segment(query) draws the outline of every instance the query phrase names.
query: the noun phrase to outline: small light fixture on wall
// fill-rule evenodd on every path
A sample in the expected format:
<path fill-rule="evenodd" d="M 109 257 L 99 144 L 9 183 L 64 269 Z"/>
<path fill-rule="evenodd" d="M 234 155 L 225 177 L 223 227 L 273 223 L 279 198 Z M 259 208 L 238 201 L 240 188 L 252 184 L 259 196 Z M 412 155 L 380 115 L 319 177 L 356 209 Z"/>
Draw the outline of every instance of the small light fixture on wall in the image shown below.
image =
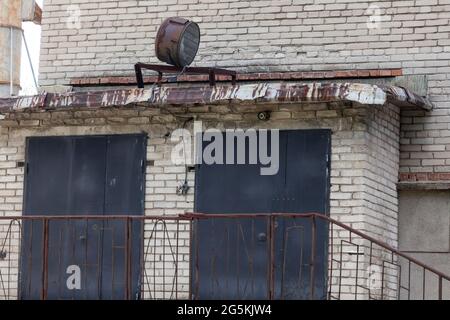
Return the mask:
<path fill-rule="evenodd" d="M 260 121 L 266 121 L 270 120 L 270 115 L 271 115 L 270 111 L 262 111 L 264 112 L 259 112 L 257 115 L 257 116 Z"/>

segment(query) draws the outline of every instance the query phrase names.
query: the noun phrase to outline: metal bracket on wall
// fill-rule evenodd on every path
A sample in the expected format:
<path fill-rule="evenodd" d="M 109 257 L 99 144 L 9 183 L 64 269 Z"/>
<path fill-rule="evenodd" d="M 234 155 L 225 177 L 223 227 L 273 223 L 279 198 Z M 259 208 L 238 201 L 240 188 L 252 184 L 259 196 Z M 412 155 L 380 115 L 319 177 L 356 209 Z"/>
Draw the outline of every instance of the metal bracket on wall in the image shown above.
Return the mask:
<path fill-rule="evenodd" d="M 138 88 L 144 88 L 144 81 L 142 71 L 144 69 L 155 71 L 158 73 L 158 79 L 156 84 L 160 85 L 162 82 L 163 74 L 168 73 L 177 74 L 177 77 L 182 74 L 208 75 L 210 85 L 213 86 L 216 84 L 216 75 L 228 76 L 231 77 L 232 84 L 236 85 L 237 73 L 234 71 L 224 69 L 204 67 L 189 67 L 181 68 L 172 66 L 137 63 L 135 65 L 135 69 L 136 77 Z"/>

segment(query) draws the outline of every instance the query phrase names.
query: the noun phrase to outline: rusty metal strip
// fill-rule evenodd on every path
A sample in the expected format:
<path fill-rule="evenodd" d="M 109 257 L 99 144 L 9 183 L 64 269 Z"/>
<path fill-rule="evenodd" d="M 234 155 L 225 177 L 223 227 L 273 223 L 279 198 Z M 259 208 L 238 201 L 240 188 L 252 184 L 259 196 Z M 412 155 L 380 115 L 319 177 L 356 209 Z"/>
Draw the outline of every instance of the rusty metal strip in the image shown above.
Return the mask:
<path fill-rule="evenodd" d="M 426 98 L 422 97 L 406 88 L 397 86 L 385 86 L 381 88 L 387 93 L 388 101 L 398 106 L 416 106 L 429 111 L 433 109 L 433 104 Z"/>
<path fill-rule="evenodd" d="M 366 105 L 384 105 L 387 101 L 400 106 L 416 106 L 430 111 L 434 106 L 428 100 L 417 95 L 404 88 L 390 86 L 382 87 L 368 84 L 352 83 L 316 83 L 264 83 L 237 85 L 199 86 L 154 86 L 148 89 L 134 89 L 108 90 L 85 92 L 73 92 L 62 94 L 45 93 L 35 96 L 0 99 L 0 112 L 12 112 L 25 109 L 95 108 L 110 107 L 126 107 L 138 104 L 150 107 L 172 105 L 204 105 L 230 103 L 279 103 L 322 102 L 344 101 L 360 103 Z"/>
<path fill-rule="evenodd" d="M 19 111 L 25 109 L 37 109 L 45 107 L 45 102 L 47 95 L 47 93 L 31 96 L 24 96 L 8 98 L 0 98 L 0 112 L 4 112 Z"/>
<path fill-rule="evenodd" d="M 262 82 L 269 81 L 301 81 L 310 80 L 321 81 L 325 79 L 336 79 L 353 78 L 357 79 L 370 78 L 391 78 L 404 75 L 402 69 L 359 69 L 355 70 L 323 71 L 304 71 L 282 72 L 271 72 L 241 73 L 236 75 L 236 81 L 258 81 Z M 78 87 L 86 87 L 100 85 L 106 85 L 110 86 L 127 84 L 132 85 L 136 85 L 136 78 L 131 76 L 107 76 L 103 77 L 77 77 L 70 79 L 70 85 Z M 177 82 L 187 82 L 191 83 L 196 82 L 208 82 L 209 75 L 188 75 L 184 74 L 177 77 Z M 157 81 L 170 82 L 167 78 L 158 79 L 158 76 L 150 75 L 143 78 L 145 84 L 152 84 Z M 229 76 L 217 76 L 218 81 L 229 81 Z"/>
<path fill-rule="evenodd" d="M 157 218 L 145 216 L 119 216 L 126 221 L 127 231 L 124 236 L 124 240 L 130 240 L 131 225 L 134 221 L 147 222 L 147 229 L 141 228 L 141 238 L 146 240 L 142 249 L 144 278 L 141 291 L 134 291 L 132 297 L 128 292 L 128 298 L 134 299 L 141 295 L 148 299 L 171 299 L 179 293 L 187 294 L 187 290 L 193 290 L 193 295 L 189 294 L 188 299 L 197 298 L 200 284 L 198 275 L 189 278 L 193 287 L 177 289 L 177 276 L 188 276 L 188 274 L 179 274 L 179 270 L 187 270 L 178 263 L 178 245 L 188 245 L 191 254 L 192 266 L 191 272 L 199 272 L 198 268 L 199 254 L 205 254 L 199 248 L 198 244 L 205 240 L 197 233 L 190 230 L 176 228 L 172 223 L 207 221 L 214 222 L 226 220 L 229 225 L 242 231 L 242 219 L 250 219 L 254 222 L 268 219 L 269 237 L 268 256 L 260 261 L 274 266 L 275 240 L 275 224 L 277 218 L 296 218 L 311 225 L 311 241 L 307 245 L 311 253 L 309 282 L 300 282 L 297 286 L 308 285 L 310 292 L 309 298 L 317 298 L 314 294 L 314 276 L 315 256 L 318 252 L 315 223 L 325 222 L 332 226 L 330 230 L 328 243 L 331 247 L 329 253 L 329 260 L 338 264 L 335 274 L 328 279 L 329 290 L 329 298 L 359 299 L 366 292 L 371 290 L 369 285 L 359 284 L 358 279 L 368 280 L 370 275 L 365 273 L 365 262 L 380 268 L 381 281 L 375 289 L 382 292 L 369 293 L 368 299 L 409 299 L 426 298 L 429 293 L 441 300 L 446 297 L 450 277 L 425 264 L 389 245 L 328 216 L 316 213 L 230 214 L 209 214 L 188 213 L 178 216 L 161 216 Z M 4 227 L 15 225 L 15 229 L 5 229 L 0 236 L 0 248 L 8 253 L 17 251 L 17 243 L 13 244 L 12 240 L 19 239 L 26 220 L 38 222 L 42 229 L 42 245 L 37 247 L 42 258 L 35 261 L 30 258 L 26 261 L 30 269 L 23 272 L 31 272 L 33 267 L 43 273 L 39 278 L 40 282 L 40 299 L 63 297 L 48 296 L 49 284 L 54 288 L 56 284 L 48 281 L 51 270 L 50 258 L 57 259 L 58 257 L 49 257 L 50 237 L 51 226 L 60 216 L 24 216 L 22 217 L 0 217 Z M 399 259 L 403 259 L 408 264 L 409 272 L 403 276 L 411 277 L 411 264 L 416 268 L 423 269 L 423 278 L 415 279 L 423 281 L 422 292 L 418 291 L 414 296 L 410 296 L 411 285 L 390 287 L 388 283 L 401 283 L 402 269 Z M 18 265 L 9 262 L 16 261 L 14 255 L 8 254 L 5 258 L 4 289 L 2 299 L 17 299 L 16 293 L 10 291 L 5 282 L 18 281 L 14 277 L 17 273 Z M 208 257 L 213 260 L 218 254 L 228 263 L 239 250 L 231 250 L 231 255 L 226 254 L 219 248 Z M 254 250 L 249 250 L 242 261 L 250 270 L 253 264 Z M 65 216 L 63 221 L 88 221 L 92 217 L 88 215 L 76 216 Z M 130 259 L 131 249 L 129 241 L 125 241 L 127 248 L 124 257 L 127 261 L 127 272 L 130 271 Z M 273 267 L 268 273 L 271 290 L 278 281 Z M 105 222 L 118 221 L 118 215 L 95 216 Z M 189 232 L 188 242 L 183 244 L 174 241 L 185 231 Z M 211 281 L 217 281 L 217 265 L 213 265 L 211 271 Z M 121 294 L 129 289 L 130 274 Z M 228 235 L 221 247 L 225 248 L 230 245 Z M 240 273 L 238 269 L 232 280 L 239 282 Z M 431 276 L 439 282 L 431 282 L 425 275 Z M 402 298 L 401 289 L 406 290 L 407 296 Z M 29 283 L 19 283 L 19 288 L 24 288 Z M 280 298 L 272 292 L 268 298 Z M 24 250 L 32 252 L 31 243 Z M 87 251 L 88 244 L 79 247 Z M 305 263 L 295 264 L 303 269 Z M 215 287 L 211 287 L 212 297 L 215 293 Z M 295 254 L 287 257 L 291 259 L 296 259 Z M 156 269 L 156 262 L 163 264 Z M 100 279 L 97 273 L 93 281 Z M 144 230 L 149 231 L 148 235 L 144 235 Z M 64 228 L 59 232 L 69 232 Z M 289 298 L 281 294 L 281 299 Z M 350 291 L 344 287 L 353 287 Z M 31 232 L 36 229 L 31 225 Z M 253 232 L 251 239 L 256 239 Z M 236 259 L 243 258 L 237 255 Z"/>

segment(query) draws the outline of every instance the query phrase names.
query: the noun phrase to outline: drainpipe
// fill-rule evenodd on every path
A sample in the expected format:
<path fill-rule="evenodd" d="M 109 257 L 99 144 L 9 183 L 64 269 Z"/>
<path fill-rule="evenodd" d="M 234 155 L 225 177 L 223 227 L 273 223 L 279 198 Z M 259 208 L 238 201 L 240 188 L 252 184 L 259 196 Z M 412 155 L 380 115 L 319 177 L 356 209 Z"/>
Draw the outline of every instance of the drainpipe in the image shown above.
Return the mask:
<path fill-rule="evenodd" d="M 32 21 L 39 25 L 41 21 L 42 11 L 38 5 L 32 0 L 1 0 L 0 3 L 0 98 L 3 98 L 17 95 L 20 89 L 20 70 L 21 58 L 22 36 L 22 21 Z"/>

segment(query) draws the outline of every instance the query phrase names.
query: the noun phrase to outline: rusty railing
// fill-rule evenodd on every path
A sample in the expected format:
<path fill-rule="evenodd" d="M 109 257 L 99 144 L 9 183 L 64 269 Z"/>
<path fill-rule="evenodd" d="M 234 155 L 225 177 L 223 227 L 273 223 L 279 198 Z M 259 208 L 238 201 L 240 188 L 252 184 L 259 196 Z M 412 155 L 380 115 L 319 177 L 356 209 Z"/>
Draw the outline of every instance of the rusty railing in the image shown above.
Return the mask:
<path fill-rule="evenodd" d="M 450 299 L 450 277 L 395 249 L 386 244 L 325 215 L 311 214 L 185 214 L 177 216 L 42 216 L 0 217 L 0 299 L 329 299 L 376 300 L 393 299 L 411 300 L 424 299 Z"/>

